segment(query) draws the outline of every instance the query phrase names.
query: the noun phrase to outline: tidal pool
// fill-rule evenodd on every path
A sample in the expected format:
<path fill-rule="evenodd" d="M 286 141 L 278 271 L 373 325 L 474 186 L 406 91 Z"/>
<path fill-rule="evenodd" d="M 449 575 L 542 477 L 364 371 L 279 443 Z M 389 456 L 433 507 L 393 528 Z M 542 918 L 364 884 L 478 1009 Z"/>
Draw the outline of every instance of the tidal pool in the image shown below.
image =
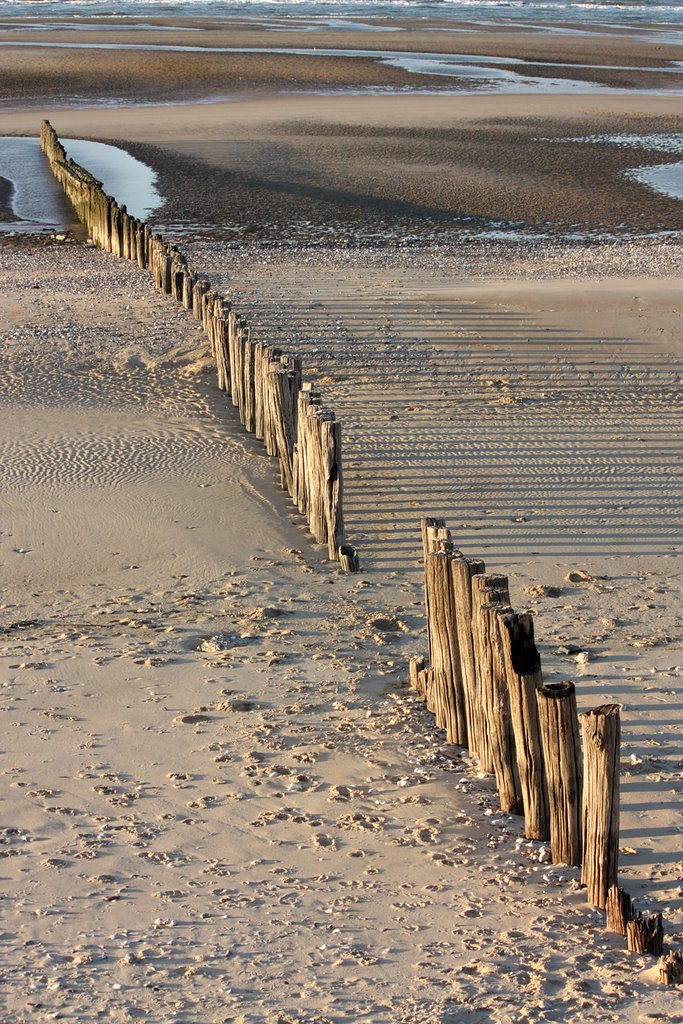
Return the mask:
<path fill-rule="evenodd" d="M 41 151 L 38 138 L 14 137 L 0 137 L 0 176 L 11 184 L 11 192 L 8 204 L 17 220 L 0 222 L 0 231 L 31 232 L 68 230 L 75 225 L 75 215 L 62 190 L 52 175 L 47 160 Z M 157 190 L 155 172 L 120 148 L 102 143 L 75 139 L 61 139 L 67 154 L 102 182 L 104 190 L 121 204 L 125 204 L 129 213 L 141 219 L 146 219 L 162 204 L 163 199 Z"/>

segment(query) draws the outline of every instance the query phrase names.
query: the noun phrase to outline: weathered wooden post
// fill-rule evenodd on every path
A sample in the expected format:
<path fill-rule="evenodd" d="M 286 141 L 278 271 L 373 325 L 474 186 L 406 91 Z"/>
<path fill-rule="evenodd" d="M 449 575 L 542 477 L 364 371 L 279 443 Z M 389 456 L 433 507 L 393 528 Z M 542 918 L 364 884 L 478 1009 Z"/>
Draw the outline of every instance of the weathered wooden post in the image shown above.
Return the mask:
<path fill-rule="evenodd" d="M 423 568 L 426 564 L 426 559 L 431 552 L 438 549 L 437 532 L 441 529 L 446 529 L 445 520 L 439 517 L 423 517 L 421 520 L 421 527 L 423 558 Z M 424 592 L 425 606 L 425 620 L 429 623 L 429 596 L 427 592 L 426 577 L 426 567 L 424 580 L 425 586 Z M 431 664 L 432 655 L 430 642 L 429 629 L 428 631 L 428 659 Z"/>
<path fill-rule="evenodd" d="M 251 433 L 255 433 L 255 344 L 252 339 L 250 329 L 246 328 L 241 334 L 242 356 L 241 362 L 243 376 L 241 393 L 243 400 L 242 416 L 245 429 Z"/>
<path fill-rule="evenodd" d="M 462 685 L 455 600 L 451 570 L 451 562 L 454 556 L 452 542 L 444 540 L 440 542 L 441 550 L 428 552 L 425 562 L 425 592 L 427 596 L 429 645 L 431 653 L 430 665 L 434 673 L 434 690 L 431 701 L 438 726 L 446 729 L 448 742 L 463 746 L 467 746 L 467 724 L 464 691 Z"/>
<path fill-rule="evenodd" d="M 356 573 L 360 571 L 360 564 L 358 555 L 355 548 L 351 544 L 345 543 L 340 545 L 339 550 L 339 556 L 340 566 L 343 572 L 348 573 Z"/>
<path fill-rule="evenodd" d="M 526 837 L 530 839 L 546 841 L 549 837 L 549 813 L 546 781 L 540 732 L 536 691 L 542 683 L 541 661 L 534 640 L 533 619 L 529 613 L 502 612 L 499 616 L 499 626 L 508 687 L 518 769 L 524 809 Z"/>
<path fill-rule="evenodd" d="M 582 866 L 582 762 L 575 688 L 571 681 L 541 685 L 536 692 L 549 800 L 551 855 L 552 863 Z"/>
<path fill-rule="evenodd" d="M 588 902 L 601 909 L 605 909 L 609 888 L 618 884 L 619 802 L 620 708 L 614 703 L 600 706 L 580 716 L 582 726 L 584 757 L 583 825 L 582 832 L 583 851 L 582 882 L 586 885 Z"/>
<path fill-rule="evenodd" d="M 628 923 L 634 915 L 631 897 L 623 888 L 615 885 L 609 887 L 606 904 L 606 930 L 626 936 Z"/>
<path fill-rule="evenodd" d="M 483 560 L 460 556 L 453 558 L 451 565 L 456 613 L 462 682 L 465 699 L 468 745 L 470 754 L 479 758 L 482 771 L 493 770 L 489 747 L 484 727 L 481 706 L 477 696 L 476 671 L 476 663 L 472 629 L 472 577 L 485 573 L 485 564 Z"/>
<path fill-rule="evenodd" d="M 343 485 L 341 451 L 341 425 L 332 414 L 333 419 L 322 422 L 322 466 L 325 488 L 325 513 L 328 550 L 328 555 L 331 560 L 340 559 L 341 549 L 344 545 L 343 494 Z M 352 554 L 345 555 L 342 564 L 343 568 L 349 567 L 347 571 L 357 571 L 352 568 L 357 562 L 357 557 L 352 548 Z M 289 494 L 295 498 L 296 486 L 292 478 Z M 293 411 L 296 411 L 296 395 L 293 395 L 291 401 Z"/>
<path fill-rule="evenodd" d="M 507 577 L 487 576 L 473 577 L 473 628 L 476 622 L 478 634 L 478 664 L 481 675 L 481 697 L 483 713 L 494 770 L 496 777 L 501 810 L 507 813 L 520 814 L 524 811 L 517 761 L 503 648 L 500 634 L 499 617 L 501 612 L 508 609 L 509 598 Z"/>
<path fill-rule="evenodd" d="M 627 922 L 627 946 L 629 951 L 641 954 L 648 953 L 658 956 L 663 955 L 663 923 L 661 913 L 645 916 L 641 913 L 637 913 Z"/>
<path fill-rule="evenodd" d="M 662 956 L 659 962 L 659 979 L 661 983 L 666 985 L 679 984 L 683 984 L 683 952 L 677 951 L 670 951 L 667 956 Z"/>

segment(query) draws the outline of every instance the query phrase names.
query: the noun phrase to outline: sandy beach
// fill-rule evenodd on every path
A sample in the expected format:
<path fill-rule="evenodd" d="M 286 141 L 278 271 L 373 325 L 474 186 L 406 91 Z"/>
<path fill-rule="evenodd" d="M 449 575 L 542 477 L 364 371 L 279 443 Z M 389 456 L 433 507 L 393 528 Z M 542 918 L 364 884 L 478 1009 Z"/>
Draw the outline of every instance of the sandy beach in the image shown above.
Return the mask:
<path fill-rule="evenodd" d="M 302 1024 L 516 1024 L 683 1021 L 679 992 L 654 983 L 654 958 L 629 954 L 585 900 L 577 869 L 548 864 L 548 847 L 524 840 L 522 819 L 499 813 L 494 781 L 445 739 L 407 685 L 407 659 L 426 650 L 419 519 L 443 514 L 462 550 L 509 574 L 513 606 L 532 609 L 546 678 L 575 680 L 580 712 L 610 700 L 623 704 L 620 880 L 644 911 L 663 911 L 668 948 L 683 948 L 681 448 L 681 203 L 624 175 L 631 167 L 671 162 L 670 152 L 620 147 L 607 136 L 680 134 L 680 96 L 651 91 L 678 48 L 625 33 L 570 35 L 486 29 L 444 33 L 439 25 L 364 33 L 363 47 L 525 59 L 542 77 L 546 62 L 569 64 L 568 79 L 631 88 L 629 92 L 442 95 L 445 80 L 423 76 L 436 95 L 346 94 L 338 90 L 412 86 L 413 73 L 365 58 L 240 55 L 12 48 L 38 35 L 0 25 L 3 76 L 0 135 L 35 134 L 46 115 L 61 135 L 115 142 L 154 167 L 165 203 L 152 217 L 247 317 L 258 336 L 303 355 L 305 371 L 343 422 L 347 533 L 360 550 L 362 573 L 344 577 L 311 538 L 276 481 L 275 469 L 217 389 L 205 338 L 192 316 L 155 291 L 147 274 L 80 241 L 0 235 L 2 404 L 0 435 L 2 606 L 0 618 L 3 908 L 2 1021 L 85 1019 Z M 189 42 L 197 28 L 203 46 L 310 47 L 311 33 L 186 23 L 143 33 L 148 44 Z M 318 49 L 357 47 L 358 33 L 318 32 Z M 89 30 L 87 38 L 120 44 L 144 39 L 139 30 Z M 67 28 L 49 31 L 52 44 L 84 39 Z"/>

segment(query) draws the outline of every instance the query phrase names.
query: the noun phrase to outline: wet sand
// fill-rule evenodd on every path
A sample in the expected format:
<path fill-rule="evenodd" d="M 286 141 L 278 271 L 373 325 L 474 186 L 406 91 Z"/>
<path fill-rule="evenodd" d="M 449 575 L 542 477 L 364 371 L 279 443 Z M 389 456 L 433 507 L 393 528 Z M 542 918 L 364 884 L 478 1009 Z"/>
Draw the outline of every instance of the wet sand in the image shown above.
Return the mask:
<path fill-rule="evenodd" d="M 243 236 L 285 239 L 314 234 L 334 240 L 377 234 L 387 225 L 403 236 L 456 230 L 486 221 L 541 231 L 657 232 L 682 228 L 681 203 L 623 176 L 626 169 L 672 161 L 667 153 L 602 144 L 556 141 L 608 134 L 667 134 L 680 128 L 677 99 L 635 95 L 602 97 L 507 96 L 445 97 L 257 97 L 230 103 L 89 110 L 34 109 L 0 112 L 0 132 L 33 134 L 40 117 L 47 114 L 62 135 L 120 143 L 159 172 L 159 185 L 168 202 L 155 216 L 156 223 L 213 228 L 227 238 Z"/>

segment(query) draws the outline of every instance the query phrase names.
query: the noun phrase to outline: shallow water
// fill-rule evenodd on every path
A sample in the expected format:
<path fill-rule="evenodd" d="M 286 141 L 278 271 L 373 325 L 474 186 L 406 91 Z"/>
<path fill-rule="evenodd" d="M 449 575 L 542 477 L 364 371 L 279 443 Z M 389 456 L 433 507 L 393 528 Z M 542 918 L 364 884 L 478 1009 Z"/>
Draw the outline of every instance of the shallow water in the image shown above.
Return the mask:
<path fill-rule="evenodd" d="M 648 150 L 676 155 L 683 154 L 683 133 L 669 133 L 627 134 L 623 133 L 611 135 L 597 135 L 556 139 L 558 143 L 610 144 L 624 148 L 636 150 Z M 637 167 L 625 172 L 626 177 L 640 182 L 661 194 L 678 199 L 683 201 L 683 160 L 666 164 L 641 167 Z"/>
<path fill-rule="evenodd" d="M 0 223 L 0 231 L 30 232 L 45 230 L 66 230 L 74 226 L 75 215 L 62 190 L 52 175 L 47 161 L 41 151 L 38 138 L 2 137 L 0 141 L 0 176 L 11 182 L 13 190 L 9 205 L 19 222 Z M 118 147 L 83 140 L 63 139 L 67 154 L 82 165 L 103 183 L 105 191 L 127 207 L 130 214 L 145 220 L 164 201 L 155 188 L 156 176 L 151 169 Z"/>
<path fill-rule="evenodd" d="M 683 161 L 651 167 L 637 168 L 627 172 L 627 176 L 638 181 L 663 194 L 683 201 Z"/>
<path fill-rule="evenodd" d="M 102 143 L 78 139 L 62 138 L 62 142 L 69 156 L 101 181 L 105 192 L 113 197 L 121 204 L 125 204 L 129 213 L 142 220 L 147 219 L 152 212 L 162 205 L 163 199 L 156 188 L 157 175 L 152 169 L 120 148 Z"/>
<path fill-rule="evenodd" d="M 0 176 L 11 182 L 14 190 L 9 205 L 20 223 L 8 222 L 0 225 L 0 230 L 13 231 L 63 230 L 74 224 L 75 215 L 61 188 L 51 173 L 48 162 L 40 150 L 38 139 L 32 138 L 2 137 L 0 141 Z"/>
<path fill-rule="evenodd" d="M 283 47 L 228 47 L 138 43 L 17 41 L 9 40 L 1 45 L 23 48 L 73 49 L 184 53 L 240 53 L 251 54 L 355 58 L 368 59 L 390 66 L 399 67 L 415 76 L 428 75 L 465 80 L 477 89 L 500 92 L 572 92 L 617 91 L 598 82 L 533 75 L 529 62 L 520 58 L 459 54 L 362 49 L 346 49 Z M 683 61 L 670 61 L 663 67 L 592 65 L 582 65 L 583 69 L 623 71 L 661 75 L 661 84 L 656 91 L 677 95 L 683 93 L 682 89 L 671 83 L 670 76 L 683 74 Z M 541 60 L 533 62 L 538 67 L 567 68 L 570 74 L 575 65 L 567 63 L 546 62 Z M 511 66 L 519 66 L 519 73 L 511 70 Z"/>
<path fill-rule="evenodd" d="M 565 25 L 597 24 L 636 27 L 649 24 L 680 26 L 681 0 L 119 0 L 115 5 L 109 0 L 0 0 L 0 14 L 15 18 L 48 16 L 74 18 L 97 15 L 117 19 L 124 17 L 191 17 L 205 18 L 238 17 L 251 20 L 294 17 L 313 23 L 330 19 L 371 19 L 376 18 L 439 19 L 447 21 L 469 20 L 539 22 L 558 22 Z"/>

